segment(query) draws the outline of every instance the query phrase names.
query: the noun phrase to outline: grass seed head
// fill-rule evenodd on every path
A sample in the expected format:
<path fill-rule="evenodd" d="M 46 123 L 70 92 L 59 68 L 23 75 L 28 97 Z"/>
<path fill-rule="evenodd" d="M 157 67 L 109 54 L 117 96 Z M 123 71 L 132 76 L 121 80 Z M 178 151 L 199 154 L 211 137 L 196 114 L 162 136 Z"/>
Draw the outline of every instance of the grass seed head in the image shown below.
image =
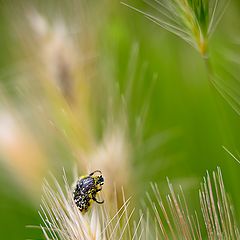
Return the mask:
<path fill-rule="evenodd" d="M 147 18 L 158 25 L 180 37 L 196 49 L 203 57 L 207 57 L 208 47 L 208 43 L 211 36 L 222 17 L 227 5 L 228 1 L 226 0 L 144 0 L 157 14 L 152 14 L 138 9 L 134 7 L 124 3 L 122 3 L 143 14 Z"/>

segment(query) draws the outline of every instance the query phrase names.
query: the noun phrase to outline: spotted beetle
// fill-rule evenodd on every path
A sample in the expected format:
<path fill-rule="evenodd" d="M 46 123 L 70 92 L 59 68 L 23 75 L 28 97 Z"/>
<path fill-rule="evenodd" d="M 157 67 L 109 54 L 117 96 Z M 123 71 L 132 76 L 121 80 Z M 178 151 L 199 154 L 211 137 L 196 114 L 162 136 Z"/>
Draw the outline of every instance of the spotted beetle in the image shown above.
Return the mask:
<path fill-rule="evenodd" d="M 85 212 L 88 211 L 89 207 L 90 207 L 92 202 L 94 201 L 98 203 L 98 204 L 102 204 L 105 202 L 103 201 L 98 201 L 96 198 L 97 193 L 102 190 L 102 186 L 104 183 L 104 178 L 102 177 L 102 173 L 99 169 L 95 171 L 86 176 L 82 176 L 77 182 L 75 187 L 73 191 L 73 198 L 76 205 L 81 212 Z M 99 173 L 100 175 L 95 176 L 94 173 Z"/>

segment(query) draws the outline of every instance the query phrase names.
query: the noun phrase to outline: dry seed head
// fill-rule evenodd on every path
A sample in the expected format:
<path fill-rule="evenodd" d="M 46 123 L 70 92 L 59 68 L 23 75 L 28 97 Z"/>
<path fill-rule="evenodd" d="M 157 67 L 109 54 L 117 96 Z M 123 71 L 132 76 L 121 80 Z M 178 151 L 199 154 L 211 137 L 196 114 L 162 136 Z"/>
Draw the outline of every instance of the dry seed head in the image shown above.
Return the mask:
<path fill-rule="evenodd" d="M 233 208 L 226 193 L 220 168 L 219 167 L 215 173 L 214 171 L 212 175 L 213 181 L 208 173 L 202 184 L 199 193 L 201 208 L 205 224 L 207 231 L 208 239 L 239 239 L 240 235 L 239 234 L 239 229 L 236 222 L 234 215 Z"/>
<path fill-rule="evenodd" d="M 92 131 L 93 131 L 91 115 L 91 108 L 90 104 L 92 96 L 90 89 L 89 74 L 85 74 L 82 70 L 86 68 L 87 60 L 91 57 L 87 55 L 88 51 L 82 46 L 82 42 L 86 40 L 83 33 L 81 39 L 71 33 L 68 26 L 65 14 L 61 15 L 57 18 L 53 16 L 51 18 L 46 14 L 41 14 L 32 8 L 27 14 L 29 21 L 25 20 L 24 24 L 19 24 L 19 41 L 23 44 L 21 50 L 27 57 L 22 59 L 27 63 L 28 69 L 21 68 L 24 79 L 28 80 L 21 88 L 31 88 L 32 96 L 23 96 L 29 98 L 29 102 L 33 102 L 32 98 L 38 97 L 37 102 L 41 104 L 44 110 L 44 114 L 40 116 L 45 124 L 51 124 L 55 135 L 59 134 L 67 143 L 73 149 L 69 150 L 74 154 L 79 150 L 78 147 L 87 148 L 92 145 L 93 140 Z M 79 22 L 78 26 L 83 23 Z"/>
<path fill-rule="evenodd" d="M 106 130 L 103 137 L 102 141 L 94 148 L 89 152 L 85 154 L 81 155 L 80 169 L 86 169 L 87 172 L 91 172 L 96 169 L 100 169 L 103 173 L 105 181 L 104 189 L 105 191 L 105 197 L 109 200 L 113 200 L 115 197 L 115 188 L 117 191 L 118 200 L 122 194 L 121 189 L 123 186 L 127 193 L 131 188 L 131 180 L 130 176 L 131 170 L 130 157 L 130 144 L 128 141 L 126 130 L 122 125 L 118 126 L 112 127 Z"/>
<path fill-rule="evenodd" d="M 129 187 L 129 179 L 130 163 L 128 140 L 125 125 L 113 123 L 111 127 L 106 127 L 103 131 L 103 138 L 99 141 L 96 135 L 94 121 L 99 121 L 98 116 L 92 114 L 92 104 L 96 98 L 96 89 L 93 81 L 89 81 L 87 76 L 91 75 L 95 71 L 89 71 L 85 64 L 84 68 L 86 75 L 82 74 L 79 70 L 80 62 L 87 64 L 86 60 L 88 57 L 85 52 L 80 56 L 78 47 L 85 38 L 84 34 L 81 35 L 82 39 L 76 44 L 76 39 L 69 33 L 63 17 L 59 21 L 51 17 L 52 21 L 47 17 L 38 13 L 33 9 L 28 16 L 31 25 L 24 36 L 20 33 L 24 40 L 23 52 L 24 50 L 26 55 L 30 55 L 29 61 L 33 67 L 33 71 L 27 69 L 26 74 L 29 80 L 36 79 L 41 88 L 34 88 L 35 86 L 31 81 L 26 84 L 31 90 L 29 95 L 23 95 L 31 104 L 37 95 L 37 100 L 43 110 L 38 118 L 46 125 L 50 125 L 49 139 L 62 138 L 67 147 L 69 147 L 69 152 L 77 159 L 77 163 L 81 170 L 81 175 L 86 174 L 96 169 L 102 170 L 106 178 L 115 183 L 119 190 L 123 186 Z M 114 193 L 111 183 L 105 187 L 107 198 L 112 198 Z M 106 101 L 113 97 L 111 92 L 107 91 Z M 110 118 L 114 113 L 110 109 L 106 118 Z"/>
<path fill-rule="evenodd" d="M 185 239 L 189 240 L 196 239 L 200 240 L 205 239 L 204 236 L 207 231 L 207 239 L 211 240 L 214 239 L 240 239 L 239 230 L 234 215 L 233 208 L 226 193 L 220 168 L 217 168 L 217 171 L 212 173 L 212 180 L 207 172 L 207 178 L 205 178 L 199 191 L 202 219 L 197 216 L 197 213 L 191 214 L 188 208 L 187 202 L 180 186 L 180 192 L 178 195 L 174 190 L 172 184 L 168 181 L 170 193 L 165 199 L 162 198 L 158 187 L 156 184 L 152 184 L 152 188 L 154 197 L 153 199 L 148 193 L 147 195 L 150 205 L 155 216 L 156 228 L 155 232 L 156 234 L 156 239 Z M 204 225 L 200 225 L 202 220 L 204 221 Z"/>
<path fill-rule="evenodd" d="M 129 199 L 125 201 L 122 207 L 113 215 L 108 211 L 114 201 L 107 201 L 103 206 L 95 205 L 93 209 L 83 215 L 76 207 L 72 198 L 72 192 L 64 175 L 65 188 L 63 191 L 58 183 L 54 178 L 56 192 L 46 181 L 44 187 L 44 196 L 40 214 L 45 225 L 42 229 L 45 235 L 46 239 L 62 240 L 101 239 L 171 239 L 176 240 L 180 239 L 189 240 L 202 240 L 207 232 L 207 239 L 211 240 L 216 239 L 240 239 L 239 230 L 235 220 L 232 207 L 226 194 L 220 169 L 218 168 L 211 179 L 209 175 L 205 178 L 200 190 L 200 201 L 202 213 L 202 220 L 197 215 L 197 213 L 191 214 L 181 188 L 179 194 L 175 192 L 171 183 L 168 181 L 170 192 L 165 199 L 162 198 L 157 184 L 152 184 L 154 199 L 147 194 L 150 205 L 146 203 L 144 216 L 141 210 L 139 213 L 140 217 L 135 219 L 133 214 L 134 210 L 129 211 Z M 151 214 L 150 207 L 153 212 L 153 216 Z M 201 226 L 201 221 L 205 222 Z"/>
<path fill-rule="evenodd" d="M 65 186 L 63 190 L 55 178 L 53 178 L 54 184 L 53 188 L 46 180 L 43 189 L 44 193 L 42 201 L 41 210 L 39 213 L 45 226 L 41 227 L 45 237 L 48 240 L 81 240 L 130 239 L 139 239 L 139 235 L 141 231 L 139 230 L 142 219 L 142 215 L 136 222 L 137 223 L 134 228 L 131 224 L 134 211 L 129 212 L 129 199 L 125 201 L 122 207 L 113 215 L 110 214 L 108 209 L 114 202 L 105 202 L 104 205 L 93 205 L 93 208 L 83 215 L 76 206 L 72 196 L 72 190 L 69 186 L 65 175 L 64 176 L 64 182 Z"/>
<path fill-rule="evenodd" d="M 168 181 L 169 188 L 170 190 L 170 194 L 166 196 L 166 199 L 163 199 L 161 195 L 158 187 L 156 184 L 152 184 L 152 188 L 154 196 L 154 200 L 148 193 L 147 196 L 150 204 L 156 219 L 157 229 L 156 233 L 158 238 L 163 239 L 184 239 L 188 240 L 197 239 L 202 239 L 202 235 L 201 230 L 199 224 L 198 216 L 196 214 L 192 216 L 189 212 L 186 200 L 183 193 L 182 189 L 180 187 L 180 194 L 175 193 L 172 184 Z"/>
<path fill-rule="evenodd" d="M 36 11 L 32 11 L 29 15 L 29 19 L 31 24 L 31 31 L 29 31 L 34 41 L 35 47 L 33 45 L 32 51 L 36 58 L 38 56 L 39 62 L 34 66 L 40 70 L 42 75 L 50 81 L 53 81 L 67 99 L 71 99 L 73 92 L 73 87 L 75 83 L 74 75 L 77 65 L 76 46 L 75 46 L 64 22 L 59 19 L 52 24 L 45 18 Z"/>
<path fill-rule="evenodd" d="M 14 33 L 17 37 L 20 47 L 13 53 L 17 55 L 21 54 L 22 61 L 28 66 L 25 70 L 26 75 L 42 84 L 51 94 L 54 90 L 62 94 L 66 101 L 72 106 L 76 103 L 89 102 L 89 80 L 94 72 L 91 65 L 96 55 L 95 46 L 95 39 L 93 35 L 85 33 L 87 23 L 81 19 L 81 14 L 76 17 L 69 18 L 67 10 L 60 13 L 55 13 L 50 15 L 45 11 L 40 12 L 34 8 L 28 8 L 20 13 L 27 17 L 14 21 L 15 31 Z M 79 94 L 79 89 L 82 90 L 82 95 Z M 77 11 L 77 9 L 72 9 L 72 11 Z M 79 4 L 76 8 L 80 8 Z M 77 29 L 73 28 L 77 25 Z M 80 108 L 77 104 L 76 108 Z M 81 9 L 78 10 L 82 13 Z M 50 87 L 52 84 L 52 90 Z M 88 32 L 93 32 L 89 30 Z"/>

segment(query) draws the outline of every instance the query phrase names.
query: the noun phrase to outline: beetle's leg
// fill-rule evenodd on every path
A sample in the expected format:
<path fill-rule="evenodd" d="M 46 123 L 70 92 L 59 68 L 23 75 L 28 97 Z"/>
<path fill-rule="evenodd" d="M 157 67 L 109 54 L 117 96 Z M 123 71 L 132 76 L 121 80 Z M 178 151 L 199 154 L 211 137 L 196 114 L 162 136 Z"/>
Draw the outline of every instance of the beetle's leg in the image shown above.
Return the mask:
<path fill-rule="evenodd" d="M 98 172 L 98 173 L 102 174 L 103 173 L 99 170 L 95 170 L 95 171 L 89 174 L 89 176 L 91 176 Z"/>
<path fill-rule="evenodd" d="M 92 199 L 99 204 L 103 204 L 104 202 L 104 200 L 100 201 L 98 201 L 94 196 Z"/>
<path fill-rule="evenodd" d="M 96 190 L 96 193 L 102 190 L 102 186 L 100 186 L 100 188 Z"/>

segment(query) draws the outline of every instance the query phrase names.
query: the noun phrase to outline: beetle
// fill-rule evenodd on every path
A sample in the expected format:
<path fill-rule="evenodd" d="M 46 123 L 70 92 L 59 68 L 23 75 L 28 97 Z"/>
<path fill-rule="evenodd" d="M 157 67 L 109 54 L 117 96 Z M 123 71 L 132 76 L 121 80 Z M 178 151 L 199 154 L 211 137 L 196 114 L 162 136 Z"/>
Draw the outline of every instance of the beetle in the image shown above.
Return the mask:
<path fill-rule="evenodd" d="M 93 172 L 86 176 L 82 176 L 77 182 L 75 187 L 73 191 L 73 198 L 76 205 L 81 212 L 87 212 L 90 207 L 92 202 L 94 201 L 99 204 L 103 204 L 105 200 L 99 201 L 96 197 L 97 193 L 101 191 L 102 190 L 102 186 L 104 183 L 104 179 L 100 170 L 97 170 Z M 95 176 L 95 173 L 99 173 L 100 174 Z"/>

